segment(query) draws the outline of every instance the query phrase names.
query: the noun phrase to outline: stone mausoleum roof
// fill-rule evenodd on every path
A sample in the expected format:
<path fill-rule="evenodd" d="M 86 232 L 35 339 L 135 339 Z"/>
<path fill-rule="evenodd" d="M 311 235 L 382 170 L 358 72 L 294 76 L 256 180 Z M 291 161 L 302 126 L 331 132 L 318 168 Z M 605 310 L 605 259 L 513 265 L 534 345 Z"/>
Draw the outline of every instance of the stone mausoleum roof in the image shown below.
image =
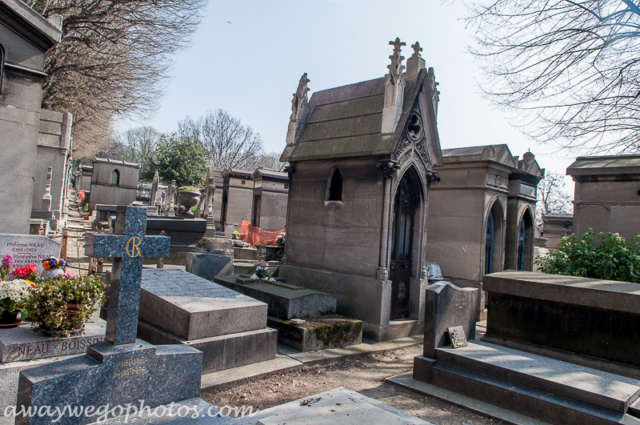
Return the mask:
<path fill-rule="evenodd" d="M 302 135 L 295 145 L 286 147 L 283 157 L 292 162 L 308 160 L 383 155 L 392 154 L 404 126 L 399 124 L 395 135 L 384 140 L 381 130 L 385 91 L 385 77 L 316 92 L 312 96 L 309 102 L 309 117 L 305 125 Z M 403 102 L 403 115 L 398 122 L 405 123 L 409 113 L 427 73 L 423 70 L 416 81 L 406 81 Z"/>
<path fill-rule="evenodd" d="M 567 174 L 572 176 L 587 175 L 622 174 L 640 174 L 640 155 L 613 155 L 609 156 L 578 157 L 574 163 L 567 168 Z"/>

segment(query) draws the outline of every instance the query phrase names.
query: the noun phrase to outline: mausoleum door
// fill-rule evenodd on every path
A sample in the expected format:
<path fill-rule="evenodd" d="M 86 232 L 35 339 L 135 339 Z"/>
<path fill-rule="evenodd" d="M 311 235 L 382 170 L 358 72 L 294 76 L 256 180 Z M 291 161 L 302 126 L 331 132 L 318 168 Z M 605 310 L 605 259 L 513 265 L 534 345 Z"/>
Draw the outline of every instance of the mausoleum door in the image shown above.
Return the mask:
<path fill-rule="evenodd" d="M 489 216 L 487 221 L 486 238 L 485 263 L 485 275 L 493 273 L 494 252 L 495 232 L 495 220 L 493 211 L 490 211 Z"/>
<path fill-rule="evenodd" d="M 525 270 L 524 264 L 525 262 L 525 249 L 526 243 L 525 245 L 526 236 L 525 219 L 523 218 L 521 223 L 518 242 L 518 257 L 517 270 Z"/>
<path fill-rule="evenodd" d="M 408 317 L 409 313 L 409 304 L 410 284 L 412 264 L 412 247 L 413 217 L 415 209 L 415 199 L 411 189 L 411 184 L 406 175 L 405 175 L 398 188 L 395 199 L 393 222 L 392 249 L 390 272 L 390 276 L 392 283 L 391 319 L 396 319 Z"/>

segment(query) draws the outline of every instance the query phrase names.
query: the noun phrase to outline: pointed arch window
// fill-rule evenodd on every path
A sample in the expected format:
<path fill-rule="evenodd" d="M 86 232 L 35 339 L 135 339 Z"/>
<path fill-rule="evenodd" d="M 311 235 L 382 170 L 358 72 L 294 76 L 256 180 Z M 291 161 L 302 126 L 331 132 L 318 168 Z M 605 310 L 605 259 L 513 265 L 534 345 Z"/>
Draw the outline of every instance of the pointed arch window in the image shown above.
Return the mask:
<path fill-rule="evenodd" d="M 343 187 L 343 179 L 342 174 L 340 170 L 336 168 L 333 172 L 329 180 L 327 191 L 327 201 L 342 201 Z"/>
<path fill-rule="evenodd" d="M 111 177 L 111 185 L 119 185 L 120 174 L 118 170 L 117 169 L 113 171 Z"/>
<path fill-rule="evenodd" d="M 0 95 L 2 95 L 3 82 L 4 74 L 5 51 L 2 44 L 0 44 Z"/>

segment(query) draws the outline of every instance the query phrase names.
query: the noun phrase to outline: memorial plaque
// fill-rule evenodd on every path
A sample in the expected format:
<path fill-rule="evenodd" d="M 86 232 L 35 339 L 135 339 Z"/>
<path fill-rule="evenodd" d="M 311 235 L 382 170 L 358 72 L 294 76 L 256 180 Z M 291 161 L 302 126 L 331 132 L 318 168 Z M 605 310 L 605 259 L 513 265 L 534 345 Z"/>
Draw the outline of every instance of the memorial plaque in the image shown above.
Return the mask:
<path fill-rule="evenodd" d="M 0 258 L 9 252 L 14 258 L 13 268 L 23 267 L 30 264 L 36 264 L 39 274 L 43 269 L 42 264 L 42 260 L 50 257 L 60 257 L 60 244 L 45 236 L 29 235 L 0 234 Z"/>
<path fill-rule="evenodd" d="M 461 326 L 457 326 L 453 327 L 449 327 L 448 330 L 452 348 L 457 348 L 464 347 L 468 345 L 467 339 L 463 327 Z"/>

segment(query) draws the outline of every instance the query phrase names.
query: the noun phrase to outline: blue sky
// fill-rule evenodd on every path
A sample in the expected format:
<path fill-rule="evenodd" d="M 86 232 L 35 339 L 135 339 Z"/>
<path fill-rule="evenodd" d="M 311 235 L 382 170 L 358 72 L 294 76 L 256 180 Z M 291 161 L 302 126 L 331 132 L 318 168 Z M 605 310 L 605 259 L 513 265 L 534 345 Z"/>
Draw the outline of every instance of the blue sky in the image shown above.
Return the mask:
<path fill-rule="evenodd" d="M 280 152 L 284 149 L 292 95 L 303 72 L 308 72 L 311 92 L 381 77 L 386 73 L 392 48 L 387 43 L 399 36 L 407 44 L 402 53 L 408 59 L 411 55 L 410 45 L 419 40 L 428 67 L 434 67 L 441 93 L 438 126 L 442 148 L 507 143 L 514 155 L 521 155 L 529 149 L 534 153 L 541 167 L 563 173 L 576 155 L 559 151 L 553 146 L 541 146 L 524 136 L 515 126 L 521 124 L 516 116 L 497 110 L 482 96 L 480 85 L 484 83 L 478 64 L 467 51 L 467 45 L 472 44 L 473 28 L 467 28 L 462 18 L 467 14 L 462 1 L 417 0 L 239 0 L 210 0 L 206 15 L 194 37 L 194 45 L 176 56 L 171 79 L 156 116 L 143 122 L 120 122 L 119 129 L 149 124 L 161 131 L 175 131 L 178 122 L 188 116 L 198 118 L 209 110 L 224 109 L 260 134 L 267 151 Z"/>

